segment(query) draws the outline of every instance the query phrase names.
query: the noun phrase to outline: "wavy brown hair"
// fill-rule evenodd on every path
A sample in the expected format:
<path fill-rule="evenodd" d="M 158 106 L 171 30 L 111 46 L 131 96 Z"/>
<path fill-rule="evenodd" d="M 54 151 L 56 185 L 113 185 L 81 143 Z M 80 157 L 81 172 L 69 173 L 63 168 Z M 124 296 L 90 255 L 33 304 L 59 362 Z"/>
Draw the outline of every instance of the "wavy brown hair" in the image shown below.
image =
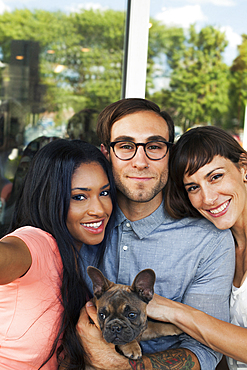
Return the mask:
<path fill-rule="evenodd" d="M 98 117 L 97 128 L 97 134 L 101 142 L 109 149 L 110 144 L 111 130 L 114 123 L 124 117 L 130 114 L 143 111 L 150 111 L 155 113 L 159 116 L 163 118 L 168 127 L 169 135 L 169 142 L 173 143 L 174 139 L 174 123 L 172 119 L 169 114 L 165 111 L 161 111 L 158 105 L 148 100 L 140 98 L 129 98 L 125 99 L 122 99 L 109 105 L 100 113 Z"/>
<path fill-rule="evenodd" d="M 244 155 L 244 158 L 247 158 L 247 153 L 236 140 L 228 133 L 222 129 L 214 126 L 204 126 L 191 129 L 182 135 L 170 151 L 169 166 L 169 177 L 165 192 L 165 207 L 168 214 L 174 218 L 179 219 L 186 217 L 202 217 L 200 213 L 192 206 L 185 189 L 183 179 L 185 174 L 192 175 L 205 165 L 211 162 L 215 156 L 219 155 L 230 160 L 239 168 L 240 157 Z"/>

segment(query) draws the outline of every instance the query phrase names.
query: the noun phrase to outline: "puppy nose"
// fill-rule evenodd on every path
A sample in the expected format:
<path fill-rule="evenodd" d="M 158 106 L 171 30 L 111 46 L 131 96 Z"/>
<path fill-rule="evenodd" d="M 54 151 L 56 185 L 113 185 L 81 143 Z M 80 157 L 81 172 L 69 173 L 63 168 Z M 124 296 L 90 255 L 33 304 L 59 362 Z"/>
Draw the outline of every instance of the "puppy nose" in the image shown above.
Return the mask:
<path fill-rule="evenodd" d="M 111 327 L 111 332 L 114 333 L 120 333 L 122 330 L 122 326 L 119 324 L 113 324 Z"/>

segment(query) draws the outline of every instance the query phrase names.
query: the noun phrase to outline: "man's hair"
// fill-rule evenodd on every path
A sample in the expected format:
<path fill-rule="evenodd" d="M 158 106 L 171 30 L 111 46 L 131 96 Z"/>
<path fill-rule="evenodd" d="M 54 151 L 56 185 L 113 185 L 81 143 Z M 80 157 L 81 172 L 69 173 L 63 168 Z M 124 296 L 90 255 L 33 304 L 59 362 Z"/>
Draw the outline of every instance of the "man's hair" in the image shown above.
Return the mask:
<path fill-rule="evenodd" d="M 184 186 L 183 179 L 185 174 L 192 175 L 197 172 L 200 168 L 209 163 L 218 155 L 230 160 L 239 169 L 239 162 L 242 157 L 246 158 L 247 153 L 236 140 L 232 136 L 222 129 L 214 126 L 204 126 L 191 129 L 182 135 L 180 138 L 170 151 L 169 164 L 169 178 L 166 186 L 165 207 L 167 211 L 173 218 L 180 219 L 184 217 L 202 217 L 200 213 L 193 207 L 188 197 L 188 194 Z"/>
<path fill-rule="evenodd" d="M 153 112 L 164 119 L 167 124 L 169 132 L 169 142 L 173 143 L 174 139 L 174 123 L 172 119 L 168 113 L 160 110 L 159 106 L 152 102 L 148 100 L 139 98 L 130 98 L 126 99 L 122 99 L 107 106 L 99 115 L 97 125 L 97 134 L 101 142 L 108 149 L 110 145 L 111 129 L 114 123 L 124 117 L 130 114 L 143 111 L 149 111 Z"/>

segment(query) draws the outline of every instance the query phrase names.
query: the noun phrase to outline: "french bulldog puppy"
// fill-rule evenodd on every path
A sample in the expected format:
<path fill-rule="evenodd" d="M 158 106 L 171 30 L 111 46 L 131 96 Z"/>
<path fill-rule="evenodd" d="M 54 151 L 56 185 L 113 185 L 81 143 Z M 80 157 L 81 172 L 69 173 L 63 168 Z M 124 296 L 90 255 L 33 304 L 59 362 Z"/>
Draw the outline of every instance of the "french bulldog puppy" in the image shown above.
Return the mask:
<path fill-rule="evenodd" d="M 103 275 L 101 271 L 94 267 L 88 266 L 87 272 L 92 281 L 93 285 L 94 296 L 93 300 L 97 310 L 97 314 L 98 322 L 104 338 L 108 343 L 112 343 L 116 345 L 122 354 L 131 359 L 140 359 L 142 356 L 141 348 L 138 342 L 141 340 L 143 341 L 169 335 L 177 335 L 183 332 L 174 325 L 156 321 L 148 321 L 146 311 L 146 307 L 148 303 L 153 297 L 154 292 L 155 274 L 153 270 L 149 269 L 143 270 L 137 274 L 131 286 L 116 284 L 110 281 Z"/>

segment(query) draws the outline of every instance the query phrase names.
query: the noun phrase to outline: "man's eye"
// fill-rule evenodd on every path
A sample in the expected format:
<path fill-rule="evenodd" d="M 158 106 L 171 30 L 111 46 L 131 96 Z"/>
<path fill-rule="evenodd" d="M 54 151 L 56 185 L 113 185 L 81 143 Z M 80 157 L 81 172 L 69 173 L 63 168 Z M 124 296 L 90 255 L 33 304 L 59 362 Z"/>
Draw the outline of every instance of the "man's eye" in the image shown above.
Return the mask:
<path fill-rule="evenodd" d="M 124 150 L 134 150 L 134 145 L 130 143 L 123 143 L 119 145 L 119 149 Z"/>
<path fill-rule="evenodd" d="M 167 147 L 165 143 L 161 142 L 150 142 L 147 147 L 147 150 L 163 150 L 167 149 Z"/>
<path fill-rule="evenodd" d="M 152 144 L 148 146 L 147 149 L 150 150 L 158 150 L 162 148 L 160 146 L 155 144 Z"/>

